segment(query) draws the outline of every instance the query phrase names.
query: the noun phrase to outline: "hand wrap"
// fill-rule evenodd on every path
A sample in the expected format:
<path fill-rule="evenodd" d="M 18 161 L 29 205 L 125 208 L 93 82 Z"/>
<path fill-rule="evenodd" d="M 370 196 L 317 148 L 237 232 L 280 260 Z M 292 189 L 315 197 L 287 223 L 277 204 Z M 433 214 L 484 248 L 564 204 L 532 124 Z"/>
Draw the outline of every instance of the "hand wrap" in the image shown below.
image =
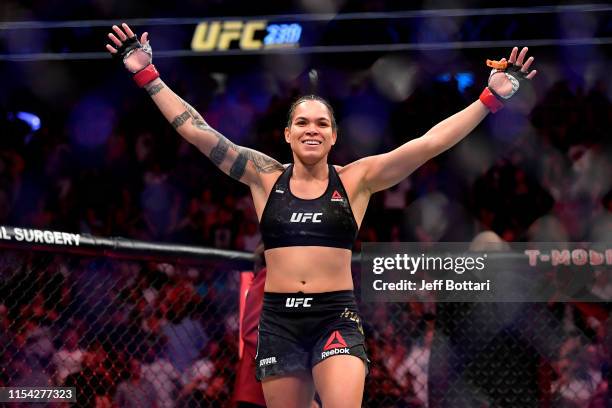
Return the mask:
<path fill-rule="evenodd" d="M 125 66 L 128 57 L 137 50 L 141 50 L 148 55 L 152 62 L 152 49 L 148 41 L 143 46 L 140 42 L 135 34 L 134 36 L 126 39 L 113 55 L 116 60 L 121 60 Z M 139 87 L 143 87 L 160 76 L 154 65 L 150 63 L 142 69 L 134 73 L 133 79 Z"/>
<path fill-rule="evenodd" d="M 522 66 L 518 66 L 512 63 L 505 61 L 495 61 L 487 60 L 487 65 L 493 68 L 489 76 L 488 85 L 481 94 L 479 98 L 484 105 L 492 112 L 494 113 L 502 109 L 504 105 L 503 102 L 511 98 L 519 90 L 521 82 L 525 81 L 528 74 L 525 72 L 521 71 Z M 512 86 L 511 92 L 507 95 L 499 95 L 490 85 L 491 78 L 497 73 L 503 73 L 510 82 Z"/>
<path fill-rule="evenodd" d="M 121 60 L 122 63 L 125 63 L 125 59 L 131 55 L 135 50 L 143 48 L 142 44 L 141 44 L 138 39 L 135 35 L 132 37 L 130 37 L 123 41 L 121 46 L 117 48 L 117 52 L 112 55 L 115 60 Z"/>

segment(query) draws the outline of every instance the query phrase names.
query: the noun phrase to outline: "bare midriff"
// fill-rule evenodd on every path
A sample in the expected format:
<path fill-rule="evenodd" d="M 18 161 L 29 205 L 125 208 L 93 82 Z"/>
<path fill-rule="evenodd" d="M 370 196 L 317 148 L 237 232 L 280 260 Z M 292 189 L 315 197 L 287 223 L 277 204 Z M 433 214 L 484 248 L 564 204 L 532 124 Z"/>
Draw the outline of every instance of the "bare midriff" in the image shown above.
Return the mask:
<path fill-rule="evenodd" d="M 353 289 L 353 284 L 351 272 L 351 251 L 347 249 L 315 246 L 295 246 L 270 249 L 265 251 L 265 256 L 267 268 L 267 273 L 265 287 L 265 292 L 290 293 L 300 292 L 307 293 L 318 293 Z"/>

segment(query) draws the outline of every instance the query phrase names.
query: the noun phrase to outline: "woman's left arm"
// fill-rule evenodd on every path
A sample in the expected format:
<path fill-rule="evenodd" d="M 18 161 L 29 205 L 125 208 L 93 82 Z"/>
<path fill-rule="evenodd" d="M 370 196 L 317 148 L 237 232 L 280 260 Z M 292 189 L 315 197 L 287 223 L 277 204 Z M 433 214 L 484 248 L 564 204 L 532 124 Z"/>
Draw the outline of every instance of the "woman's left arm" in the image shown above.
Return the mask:
<path fill-rule="evenodd" d="M 521 81 L 532 79 L 538 71 L 528 71 L 534 57 L 525 60 L 528 49 L 524 47 L 521 52 L 516 47 L 512 50 L 508 63 L 504 58 L 499 62 L 491 62 L 491 66 L 495 65 L 499 69 L 494 69 L 489 78 L 488 84 L 478 100 L 459 112 L 449 117 L 436 125 L 421 137 L 414 139 L 387 153 L 364 158 L 353 164 L 360 166 L 363 172 L 362 182 L 364 188 L 373 193 L 393 186 L 409 175 L 428 160 L 449 149 L 468 135 L 486 116 L 490 111 L 495 112 L 503 107 L 503 101 L 508 99 L 516 93 L 519 88 Z"/>

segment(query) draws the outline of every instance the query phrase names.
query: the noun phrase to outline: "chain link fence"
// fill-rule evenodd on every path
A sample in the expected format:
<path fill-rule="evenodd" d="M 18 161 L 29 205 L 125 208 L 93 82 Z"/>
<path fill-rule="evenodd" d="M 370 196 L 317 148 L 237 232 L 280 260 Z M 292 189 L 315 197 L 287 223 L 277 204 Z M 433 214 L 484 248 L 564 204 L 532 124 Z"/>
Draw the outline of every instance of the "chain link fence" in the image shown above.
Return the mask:
<path fill-rule="evenodd" d="M 77 391 L 77 406 L 97 407 L 126 406 L 184 407 L 189 406 L 230 407 L 237 359 L 239 273 L 223 262 L 195 265 L 114 259 L 4 248 L 0 254 L 0 386 L 74 386 Z M 608 313 L 606 304 L 503 304 L 361 303 L 371 364 L 364 397 L 365 407 L 607 407 Z"/>

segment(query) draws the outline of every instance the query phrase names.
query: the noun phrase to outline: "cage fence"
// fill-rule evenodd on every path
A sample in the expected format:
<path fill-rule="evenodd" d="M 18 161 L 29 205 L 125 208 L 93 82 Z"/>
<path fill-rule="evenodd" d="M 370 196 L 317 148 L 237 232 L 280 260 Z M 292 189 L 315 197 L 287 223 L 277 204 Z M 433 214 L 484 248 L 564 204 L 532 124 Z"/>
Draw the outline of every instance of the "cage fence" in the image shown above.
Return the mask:
<path fill-rule="evenodd" d="M 119 258 L 109 253 L 81 254 L 67 252 L 58 247 L 53 251 L 13 246 L 0 251 L 0 385 L 14 387 L 55 386 L 76 387 L 78 406 L 149 406 L 168 407 L 201 406 L 231 406 L 238 352 L 240 271 L 248 270 L 245 253 L 242 261 L 200 258 L 184 262 L 181 257 L 153 258 L 150 251 L 140 257 L 137 253 Z M 610 342 L 607 304 L 555 303 L 360 303 L 371 363 L 364 396 L 364 407 L 605 407 L 608 402 L 607 380 Z"/>

